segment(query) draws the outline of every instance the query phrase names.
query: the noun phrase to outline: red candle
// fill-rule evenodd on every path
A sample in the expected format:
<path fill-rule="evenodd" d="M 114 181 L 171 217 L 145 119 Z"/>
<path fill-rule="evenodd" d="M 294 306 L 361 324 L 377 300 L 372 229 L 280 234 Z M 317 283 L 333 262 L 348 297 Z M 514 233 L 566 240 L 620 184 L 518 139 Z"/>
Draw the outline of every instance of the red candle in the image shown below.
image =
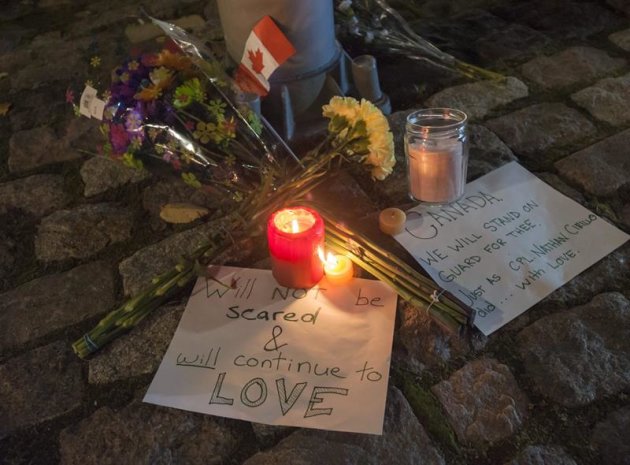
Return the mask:
<path fill-rule="evenodd" d="M 324 224 L 320 215 L 315 211 L 306 207 L 295 207 L 282 209 L 272 214 L 267 224 L 267 235 L 272 264 L 272 273 L 277 282 L 283 286 L 294 288 L 310 288 L 319 282 L 323 276 L 323 265 L 318 253 L 324 247 Z"/>

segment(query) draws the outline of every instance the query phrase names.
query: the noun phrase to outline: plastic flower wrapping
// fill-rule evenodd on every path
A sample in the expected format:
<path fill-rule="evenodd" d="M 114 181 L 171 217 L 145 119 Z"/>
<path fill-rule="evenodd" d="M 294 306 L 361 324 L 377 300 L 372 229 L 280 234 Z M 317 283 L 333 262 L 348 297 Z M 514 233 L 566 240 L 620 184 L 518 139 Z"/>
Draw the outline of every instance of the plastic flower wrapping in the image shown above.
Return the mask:
<path fill-rule="evenodd" d="M 371 102 L 345 97 L 334 97 L 323 108 L 323 116 L 329 119 L 328 133 L 318 145 L 298 159 L 271 127 L 244 103 L 247 96 L 239 91 L 220 65 L 202 45 L 175 26 L 151 18 L 177 45 L 154 53 L 130 58 L 112 71 L 110 88 L 102 94 L 105 101 L 102 129 L 105 140 L 101 152 L 136 169 L 155 160 L 162 166 L 169 166 L 189 185 L 216 194 L 217 208 L 208 221 L 211 227 L 205 244 L 181 259 L 173 268 L 155 277 L 146 288 L 106 316 L 99 324 L 72 345 L 79 357 L 86 357 L 131 328 L 198 276 L 205 274 L 208 264 L 219 265 L 261 238 L 267 218 L 274 211 L 288 205 L 310 204 L 310 193 L 325 179 L 328 172 L 346 162 L 357 162 L 376 180 L 383 180 L 392 172 L 395 162 L 393 140 L 386 118 Z M 470 314 L 448 298 L 435 303 L 435 284 L 364 237 L 350 230 L 325 213 L 320 205 L 315 205 L 325 216 L 329 248 L 350 257 L 356 264 L 396 289 L 403 298 L 415 305 L 429 305 L 430 313 L 447 328 L 457 331 L 470 322 Z"/>
<path fill-rule="evenodd" d="M 238 91 L 216 63 L 205 62 L 203 68 L 177 47 L 172 46 L 157 53 L 146 54 L 127 60 L 112 72 L 111 85 L 105 93 L 107 99 L 101 129 L 106 139 L 101 149 L 103 154 L 120 160 L 128 166 L 137 168 L 156 160 L 167 164 L 189 185 L 215 193 L 220 200 L 239 202 L 261 183 L 261 176 L 280 176 L 285 167 L 277 159 L 288 159 L 285 149 L 264 126 L 259 116 L 243 101 L 246 96 Z"/>
<path fill-rule="evenodd" d="M 476 66 L 462 61 L 443 51 L 427 40 L 415 33 L 409 24 L 398 11 L 390 6 L 386 0 L 335 0 L 335 8 L 337 31 L 337 35 L 340 40 L 360 41 L 366 49 L 389 54 L 396 54 L 410 59 L 428 62 L 435 66 L 456 72 L 470 79 L 488 79 L 498 81 L 506 79 L 503 75 Z"/>

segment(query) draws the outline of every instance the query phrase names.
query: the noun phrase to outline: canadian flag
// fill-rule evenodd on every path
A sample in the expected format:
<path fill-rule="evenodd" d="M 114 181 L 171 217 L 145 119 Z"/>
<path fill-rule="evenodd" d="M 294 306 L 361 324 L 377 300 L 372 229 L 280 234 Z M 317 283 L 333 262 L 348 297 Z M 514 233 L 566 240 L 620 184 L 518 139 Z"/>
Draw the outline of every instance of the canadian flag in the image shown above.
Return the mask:
<path fill-rule="evenodd" d="M 255 93 L 261 96 L 266 96 L 270 89 L 268 78 L 282 63 L 297 52 L 291 43 L 269 16 L 265 16 L 255 25 L 246 42 L 241 62 L 236 74 L 236 81 L 242 91 Z"/>

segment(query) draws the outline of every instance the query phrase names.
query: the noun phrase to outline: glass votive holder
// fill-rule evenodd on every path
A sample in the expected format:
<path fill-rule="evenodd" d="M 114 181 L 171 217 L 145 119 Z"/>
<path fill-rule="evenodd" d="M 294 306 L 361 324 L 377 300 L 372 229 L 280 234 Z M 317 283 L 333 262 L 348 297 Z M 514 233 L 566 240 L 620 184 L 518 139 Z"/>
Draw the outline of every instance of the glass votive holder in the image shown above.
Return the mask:
<path fill-rule="evenodd" d="M 416 111 L 408 115 L 404 140 L 410 197 L 416 201 L 429 204 L 447 204 L 458 200 L 464 194 L 468 161 L 468 145 L 466 131 L 467 115 L 459 110 L 447 108 L 431 108 Z"/>

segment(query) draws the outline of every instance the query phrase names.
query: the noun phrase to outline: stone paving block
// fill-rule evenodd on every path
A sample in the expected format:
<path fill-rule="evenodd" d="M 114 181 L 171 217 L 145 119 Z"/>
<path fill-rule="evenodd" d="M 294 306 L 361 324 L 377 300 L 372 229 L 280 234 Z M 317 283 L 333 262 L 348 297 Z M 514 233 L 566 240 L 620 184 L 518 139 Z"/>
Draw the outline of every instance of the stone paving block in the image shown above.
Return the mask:
<path fill-rule="evenodd" d="M 19 209 L 29 214 L 39 217 L 43 216 L 64 207 L 70 202 L 71 198 L 64 190 L 64 181 L 61 175 L 39 174 L 1 184 L 0 185 L 0 214 L 4 214 L 11 209 Z"/>
<path fill-rule="evenodd" d="M 536 173 L 536 176 L 559 192 L 570 198 L 578 203 L 585 204 L 585 199 L 582 193 L 576 189 L 568 185 L 558 176 L 552 173 L 546 172 L 541 173 Z"/>
<path fill-rule="evenodd" d="M 83 147 L 93 150 L 100 138 L 98 131 L 98 125 L 92 120 L 85 118 L 72 118 L 68 123 L 63 134 L 58 135 L 52 128 L 45 126 L 14 132 L 9 140 L 9 157 L 8 161 L 9 169 L 12 173 L 21 173 L 53 164 L 75 160 L 83 156 L 77 149 Z"/>
<path fill-rule="evenodd" d="M 619 248 L 553 292 L 542 301 L 558 307 L 574 306 L 591 299 L 600 293 L 607 291 L 621 291 L 630 287 L 630 268 L 628 264 L 630 260 L 630 241 Z"/>
<path fill-rule="evenodd" d="M 89 366 L 89 382 L 94 384 L 107 383 L 155 372 L 160 364 L 182 315 L 185 305 L 169 305 L 157 309 L 134 329 L 133 335 L 116 339 L 90 359 Z"/>
<path fill-rule="evenodd" d="M 612 7 L 626 14 L 626 16 L 630 18 L 630 4 L 625 0 L 606 0 L 606 3 Z"/>
<path fill-rule="evenodd" d="M 537 390 L 546 397 L 559 404 L 570 407 L 585 405 L 626 389 L 630 388 L 630 302 L 621 293 L 605 293 L 597 296 L 587 304 L 544 317 L 521 331 L 517 339 L 520 353 L 523 358 L 528 377 L 532 380 Z"/>
<path fill-rule="evenodd" d="M 463 356 L 471 352 L 473 347 L 468 339 L 457 334 L 445 331 L 427 315 L 425 307 L 416 307 L 406 303 L 400 303 L 400 327 L 398 331 L 399 340 L 407 350 L 407 356 L 427 367 L 439 366 L 455 358 Z M 475 332 L 473 336 L 476 340 L 472 341 L 477 348 L 484 345 L 487 339 L 479 332 Z M 415 362 L 407 360 L 407 364 Z"/>
<path fill-rule="evenodd" d="M 127 167 L 121 163 L 103 156 L 96 156 L 87 160 L 82 166 L 80 170 L 81 177 L 85 185 L 84 194 L 87 198 L 104 193 L 129 184 L 136 184 L 152 177 L 146 169 L 135 169 Z"/>
<path fill-rule="evenodd" d="M 555 163 L 556 168 L 561 176 L 576 184 L 590 194 L 597 196 L 609 196 L 613 195 L 630 180 L 630 166 L 628 154 L 628 148 L 630 144 L 630 128 L 605 139 L 573 154 Z"/>
<path fill-rule="evenodd" d="M 591 439 L 592 444 L 598 452 L 603 463 L 607 465 L 626 465 L 630 464 L 630 406 L 626 406 L 610 414 L 602 421 L 596 425 Z"/>
<path fill-rule="evenodd" d="M 513 101 L 528 96 L 528 87 L 517 78 L 509 76 L 505 82 L 483 81 L 469 83 L 447 88 L 428 98 L 425 107 L 439 107 L 456 108 L 465 112 L 471 120 L 481 119 L 488 115 L 491 111 Z"/>
<path fill-rule="evenodd" d="M 78 323 L 108 310 L 115 303 L 115 284 L 111 268 L 103 262 L 95 262 L 74 268 L 69 271 L 42 277 L 22 285 L 17 288 L 0 295 L 0 350 L 28 342 L 50 333 Z"/>
<path fill-rule="evenodd" d="M 541 164 L 548 158 L 547 150 L 574 144 L 596 133 L 594 125 L 577 111 L 560 103 L 543 103 L 530 106 L 512 113 L 490 120 L 484 124 L 493 131 L 519 156 L 536 165 Z"/>
<path fill-rule="evenodd" d="M 37 258 L 45 262 L 49 262 L 73 258 L 87 258 L 96 254 L 111 245 L 130 239 L 135 221 L 135 213 L 129 209 L 112 204 L 103 203 L 83 205 L 70 210 L 60 210 L 43 219 L 39 226 L 35 241 L 35 250 Z"/>
<path fill-rule="evenodd" d="M 608 36 L 608 39 L 620 48 L 626 51 L 630 51 L 630 29 L 627 29 L 613 33 Z M 630 12 L 630 6 L 629 9 Z"/>
<path fill-rule="evenodd" d="M 245 461 L 243 465 L 261 465 L 284 464 L 317 465 L 321 464 L 334 465 L 360 464 L 369 465 L 387 464 L 392 465 L 412 464 L 435 465 L 446 463 L 440 453 L 433 445 L 402 394 L 392 386 L 388 393 L 385 416 L 383 436 L 301 429 L 290 435 L 270 450 L 258 453 Z"/>
<path fill-rule="evenodd" d="M 511 149 L 493 132 L 484 126 L 475 124 L 468 125 L 469 157 L 467 179 L 471 180 L 488 173 L 499 167 L 512 161 L 518 161 Z"/>
<path fill-rule="evenodd" d="M 327 178 L 320 186 L 313 190 L 312 195 L 314 199 L 329 211 L 339 220 L 347 220 L 364 216 L 378 209 L 375 203 L 369 198 L 355 179 L 346 172 L 341 172 Z M 369 178 L 369 170 L 359 170 L 361 175 Z"/>
<path fill-rule="evenodd" d="M 263 448 L 269 448 L 276 444 L 293 432 L 298 429 L 295 427 L 276 425 L 270 425 L 252 422 L 251 425 L 258 442 Z"/>
<path fill-rule="evenodd" d="M 123 285 L 126 295 L 135 295 L 151 282 L 151 279 L 175 266 L 183 256 L 190 254 L 201 246 L 207 243 L 212 228 L 212 224 L 203 224 L 194 228 L 171 236 L 159 242 L 143 248 L 121 262 L 119 266 L 119 271 L 123 279 Z"/>
<path fill-rule="evenodd" d="M 52 128 L 48 127 L 39 127 L 31 129 L 25 130 L 13 133 L 9 141 L 9 158 L 8 162 L 10 171 L 14 173 L 19 173 L 31 170 L 52 163 L 70 160 L 78 158 L 79 154 L 71 151 L 63 151 L 60 146 L 58 139 Z"/>
<path fill-rule="evenodd" d="M 609 9 L 600 2 L 588 1 L 578 1 L 566 0 L 550 2 L 546 0 L 523 0 L 516 3 L 510 2 L 502 2 L 499 7 L 493 10 L 498 15 L 511 21 L 526 24 L 536 30 L 541 31 L 553 38 L 562 41 L 578 38 L 583 39 L 591 35 L 616 26 L 621 27 L 624 22 L 622 17 Z M 624 2 L 626 0 L 607 0 L 612 1 Z"/>
<path fill-rule="evenodd" d="M 0 366 L 0 419 L 0 439 L 22 428 L 38 424 L 69 412 L 80 406 L 85 394 L 81 362 L 73 353 L 68 343 L 64 341 L 58 341 L 10 359 Z"/>
<path fill-rule="evenodd" d="M 166 204 L 171 203 L 189 203 L 213 210 L 217 208 L 215 196 L 198 189 L 196 189 L 186 184 L 181 179 L 164 179 L 144 189 L 142 199 L 143 208 L 149 212 L 159 223 L 160 227 L 166 224 L 159 220 L 161 208 Z"/>
<path fill-rule="evenodd" d="M 510 22 L 507 26 L 497 29 L 491 33 L 475 41 L 475 48 L 482 59 L 489 63 L 494 63 L 500 60 L 513 60 L 536 53 L 550 42 L 549 37 L 542 33 L 525 25 Z"/>
<path fill-rule="evenodd" d="M 136 400 L 118 411 L 114 411 L 108 407 L 103 407 L 84 420 L 63 430 L 59 437 L 61 465 L 120 465 L 125 464 L 142 465 L 165 464 L 181 465 L 188 464 L 216 464 L 227 463 L 239 443 L 234 431 L 215 418 L 210 416 L 147 404 Z"/>
<path fill-rule="evenodd" d="M 471 362 L 452 374 L 450 378 L 435 385 L 432 390 L 446 410 L 448 419 L 460 441 L 481 448 L 515 434 L 522 426 L 528 414 L 528 399 L 519 387 L 509 368 L 493 359 L 482 358 Z"/>
<path fill-rule="evenodd" d="M 35 88 L 50 81 L 58 81 L 69 82 L 82 74 L 78 71 L 86 68 L 82 63 L 83 57 L 81 51 L 85 49 L 89 43 L 89 39 L 75 40 L 69 40 L 61 36 L 60 31 L 50 31 L 35 37 L 28 48 L 30 59 L 25 65 L 14 70 L 10 77 L 13 90 L 22 90 Z"/>
<path fill-rule="evenodd" d="M 621 69 L 627 64 L 625 59 L 611 57 L 604 51 L 590 47 L 576 46 L 550 56 L 543 56 L 537 57 L 522 65 L 521 70 L 524 77 L 534 82 L 546 90 L 559 89 L 565 87 L 588 82 Z"/>
<path fill-rule="evenodd" d="M 13 270 L 13 266 L 16 260 L 15 254 L 15 250 L 16 246 L 15 242 L 10 239 L 0 236 L 0 278 L 10 275 Z"/>
<path fill-rule="evenodd" d="M 588 111 L 595 118 L 615 126 L 627 126 L 630 121 L 630 110 L 627 103 L 630 99 L 630 73 L 617 78 L 607 78 L 599 81 L 592 86 L 581 90 L 573 94 L 571 98 L 575 103 Z"/>
<path fill-rule="evenodd" d="M 505 465 L 577 465 L 574 459 L 566 453 L 562 447 L 554 445 L 533 445 L 527 447 L 515 458 Z"/>

